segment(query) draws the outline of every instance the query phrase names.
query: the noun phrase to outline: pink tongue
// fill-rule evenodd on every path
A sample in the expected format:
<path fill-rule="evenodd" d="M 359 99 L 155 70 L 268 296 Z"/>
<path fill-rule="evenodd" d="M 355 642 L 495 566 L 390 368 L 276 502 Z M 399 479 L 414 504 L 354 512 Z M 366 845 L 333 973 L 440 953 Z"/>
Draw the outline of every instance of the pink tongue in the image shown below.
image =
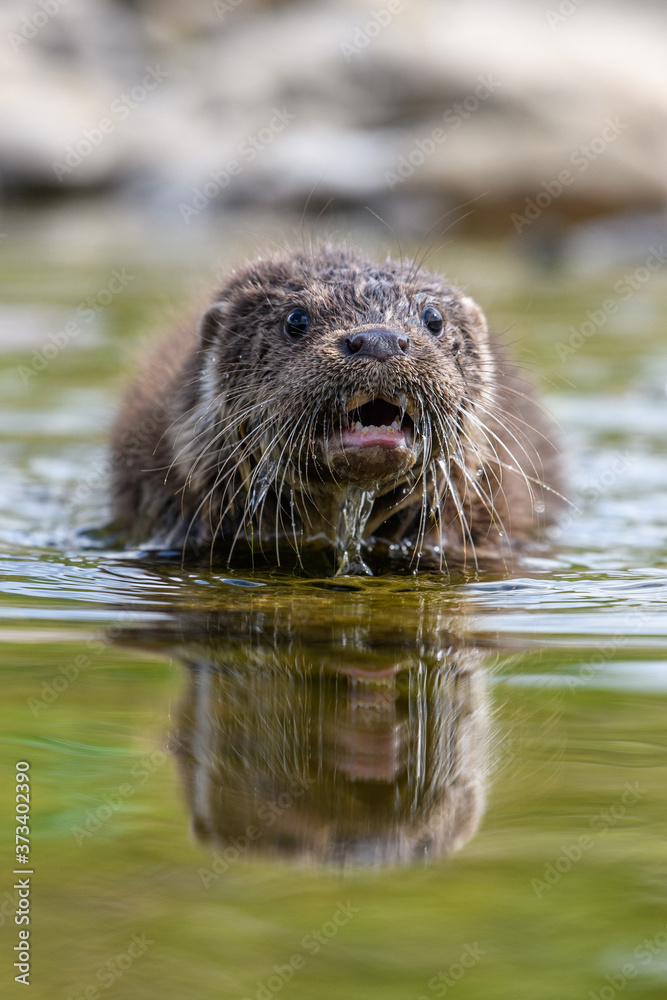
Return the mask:
<path fill-rule="evenodd" d="M 393 431 L 385 427 L 374 427 L 361 430 L 351 428 L 343 430 L 341 440 L 344 447 L 357 448 L 380 446 L 388 448 L 407 447 L 405 432 L 401 429 Z"/>

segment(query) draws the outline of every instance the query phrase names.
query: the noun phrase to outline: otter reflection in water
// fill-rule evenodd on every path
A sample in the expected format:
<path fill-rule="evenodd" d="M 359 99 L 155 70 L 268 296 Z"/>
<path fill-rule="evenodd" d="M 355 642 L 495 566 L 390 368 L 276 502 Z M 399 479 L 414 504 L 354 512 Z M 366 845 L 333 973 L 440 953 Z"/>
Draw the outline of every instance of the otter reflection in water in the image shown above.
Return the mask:
<path fill-rule="evenodd" d="M 414 859 L 449 855 L 474 835 L 484 810 L 488 717 L 481 653 L 439 632 L 427 638 L 410 629 L 380 639 L 357 619 L 319 626 L 257 610 L 190 616 L 184 626 L 189 638 L 173 644 L 170 651 L 187 665 L 187 687 L 172 740 L 197 836 L 210 843 L 228 863 L 243 855 L 284 854 L 301 863 L 372 865 L 405 863 Z"/>

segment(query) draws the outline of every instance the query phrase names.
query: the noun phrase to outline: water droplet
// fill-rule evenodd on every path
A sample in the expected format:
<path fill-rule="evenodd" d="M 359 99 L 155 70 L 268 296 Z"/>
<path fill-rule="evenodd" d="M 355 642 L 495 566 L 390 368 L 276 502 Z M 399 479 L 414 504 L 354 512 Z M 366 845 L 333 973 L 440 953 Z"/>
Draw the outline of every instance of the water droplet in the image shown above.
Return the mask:
<path fill-rule="evenodd" d="M 277 467 L 275 463 L 271 462 L 266 464 L 264 468 L 256 477 L 251 495 L 250 504 L 250 517 L 253 517 L 257 509 L 264 499 L 274 478 Z"/>
<path fill-rule="evenodd" d="M 339 560 L 336 575 L 354 574 L 363 575 L 372 575 L 371 571 L 365 563 L 360 552 L 364 530 L 373 507 L 376 494 L 375 490 L 366 491 L 358 487 L 349 487 L 341 503 L 336 536 L 336 546 Z"/>

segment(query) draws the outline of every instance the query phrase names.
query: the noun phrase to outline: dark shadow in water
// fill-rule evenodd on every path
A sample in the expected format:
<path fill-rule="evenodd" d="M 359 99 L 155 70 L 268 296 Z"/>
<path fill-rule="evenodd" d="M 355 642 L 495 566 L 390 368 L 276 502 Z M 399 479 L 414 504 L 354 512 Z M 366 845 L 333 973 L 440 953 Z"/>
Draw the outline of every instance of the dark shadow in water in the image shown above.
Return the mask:
<path fill-rule="evenodd" d="M 440 601 L 393 592 L 394 612 L 377 608 L 362 594 L 334 595 L 331 607 L 319 605 L 315 589 L 284 601 L 247 591 L 225 608 L 206 613 L 177 611 L 166 628 L 145 626 L 124 639 L 159 650 L 185 664 L 187 688 L 170 733 L 196 835 L 231 861 L 242 855 L 283 855 L 301 864 L 382 865 L 450 855 L 474 836 L 484 811 L 489 731 L 483 652 L 464 643 L 447 630 Z"/>

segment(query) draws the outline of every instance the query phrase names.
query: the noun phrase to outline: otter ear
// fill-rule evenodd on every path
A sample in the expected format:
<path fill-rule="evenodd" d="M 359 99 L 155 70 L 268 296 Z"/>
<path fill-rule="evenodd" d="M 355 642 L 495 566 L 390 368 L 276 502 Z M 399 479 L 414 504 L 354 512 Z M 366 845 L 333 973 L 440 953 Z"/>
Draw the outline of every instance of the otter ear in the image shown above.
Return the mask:
<path fill-rule="evenodd" d="M 210 346 L 218 341 L 222 332 L 226 327 L 230 309 L 228 302 L 222 300 L 214 303 L 206 309 L 200 320 L 198 333 L 199 341 L 202 346 Z"/>
<path fill-rule="evenodd" d="M 488 326 L 486 318 L 481 309 L 471 297 L 467 296 L 461 296 L 460 301 L 464 314 L 464 323 L 467 330 L 471 333 L 488 333 Z"/>

